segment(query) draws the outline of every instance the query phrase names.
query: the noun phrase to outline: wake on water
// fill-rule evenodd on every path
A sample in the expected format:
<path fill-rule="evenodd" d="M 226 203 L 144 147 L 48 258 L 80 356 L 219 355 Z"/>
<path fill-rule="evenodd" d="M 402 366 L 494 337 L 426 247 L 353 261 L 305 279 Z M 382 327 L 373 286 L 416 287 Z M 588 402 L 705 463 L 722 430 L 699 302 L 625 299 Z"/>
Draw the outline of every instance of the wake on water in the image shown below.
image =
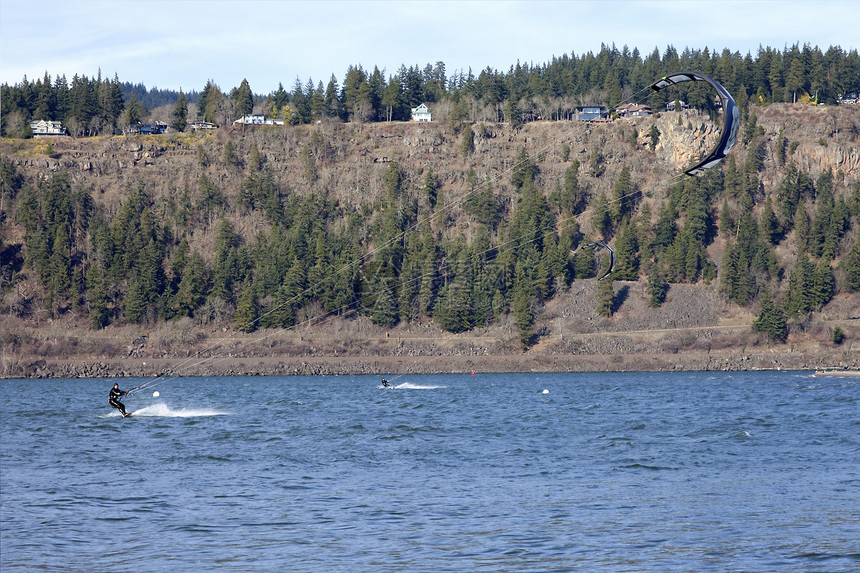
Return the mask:
<path fill-rule="evenodd" d="M 135 410 L 128 409 L 132 417 L 172 417 L 179 418 L 202 417 L 224 415 L 229 413 L 221 410 L 207 408 L 199 408 L 195 409 L 187 408 L 183 408 L 175 410 L 171 409 L 164 403 L 159 403 Z M 120 413 L 115 410 L 103 417 L 119 417 Z"/>
<path fill-rule="evenodd" d="M 435 389 L 446 388 L 446 386 L 436 385 L 421 385 L 405 382 L 395 386 L 389 386 L 387 387 L 379 384 L 378 388 L 399 389 L 407 389 L 426 390 Z"/>

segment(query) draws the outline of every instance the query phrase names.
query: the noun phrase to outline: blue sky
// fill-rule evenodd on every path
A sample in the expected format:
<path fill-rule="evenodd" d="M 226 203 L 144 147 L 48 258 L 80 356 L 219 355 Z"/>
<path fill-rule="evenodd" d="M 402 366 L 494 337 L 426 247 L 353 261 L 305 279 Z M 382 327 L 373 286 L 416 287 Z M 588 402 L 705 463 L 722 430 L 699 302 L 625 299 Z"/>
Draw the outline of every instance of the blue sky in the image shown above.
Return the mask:
<path fill-rule="evenodd" d="M 846 50 L 860 48 L 860 8 L 856 0 L 763 0 L 521 1 L 437 2 L 407 1 L 157 0 L 0 0 L 0 83 L 18 83 L 25 77 L 89 75 L 119 76 L 119 80 L 172 89 L 201 90 L 209 78 L 226 91 L 247 78 L 254 93 L 266 94 L 282 83 L 289 91 L 298 77 L 304 85 L 308 78 L 326 83 L 333 73 L 341 83 L 349 65 L 360 65 L 370 71 L 377 66 L 389 75 L 401 67 L 444 61 L 448 75 L 471 67 L 476 74 L 485 67 L 506 70 L 517 61 L 540 64 L 564 53 L 599 52 L 602 43 L 639 49 L 643 55 L 668 46 L 756 53 L 760 45 L 781 49 L 799 43 L 826 48 L 839 45 Z"/>

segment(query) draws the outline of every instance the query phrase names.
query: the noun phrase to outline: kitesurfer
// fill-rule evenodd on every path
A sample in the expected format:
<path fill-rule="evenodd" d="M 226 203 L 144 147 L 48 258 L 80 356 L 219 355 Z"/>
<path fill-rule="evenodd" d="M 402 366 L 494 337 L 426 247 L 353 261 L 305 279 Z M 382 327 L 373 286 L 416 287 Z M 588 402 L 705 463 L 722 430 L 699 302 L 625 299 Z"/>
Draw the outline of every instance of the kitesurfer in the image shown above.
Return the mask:
<path fill-rule="evenodd" d="M 387 387 L 386 388 L 390 387 L 389 384 L 388 380 L 382 378 L 382 383 L 383 387 Z"/>
<path fill-rule="evenodd" d="M 115 383 L 109 394 L 109 403 L 111 407 L 116 408 L 120 411 L 123 417 L 129 416 L 125 409 L 124 404 L 118 400 L 119 397 L 124 396 L 129 392 L 120 390 L 118 383 Z"/>

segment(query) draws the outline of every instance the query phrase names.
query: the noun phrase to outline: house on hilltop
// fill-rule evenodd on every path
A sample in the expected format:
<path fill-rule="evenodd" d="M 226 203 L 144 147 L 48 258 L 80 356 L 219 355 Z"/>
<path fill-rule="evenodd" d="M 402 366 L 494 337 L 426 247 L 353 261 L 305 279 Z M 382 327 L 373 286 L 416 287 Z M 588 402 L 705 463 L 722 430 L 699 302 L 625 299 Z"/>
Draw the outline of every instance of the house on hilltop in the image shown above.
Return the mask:
<path fill-rule="evenodd" d="M 652 108 L 649 106 L 629 103 L 615 109 L 615 113 L 620 117 L 644 117 L 652 115 Z"/>
<path fill-rule="evenodd" d="M 202 130 L 212 130 L 217 129 L 216 125 L 212 123 L 203 121 L 197 121 L 189 123 L 187 127 L 193 131 Z"/>
<path fill-rule="evenodd" d="M 413 121 L 424 122 L 432 122 L 430 109 L 423 103 L 415 108 L 411 108 L 411 116 Z"/>
<path fill-rule="evenodd" d="M 672 112 L 670 111 L 675 111 L 676 106 L 676 102 L 673 100 L 674 101 L 669 101 L 666 105 L 666 110 Z M 687 103 L 683 101 L 679 101 L 681 109 L 682 110 L 686 110 L 690 108 L 690 107 Z"/>
<path fill-rule="evenodd" d="M 253 114 L 244 116 L 234 121 L 233 124 L 244 125 L 284 125 L 284 120 L 270 119 L 261 114 Z"/>
<path fill-rule="evenodd" d="M 858 92 L 849 92 L 838 96 L 837 101 L 837 105 L 854 105 L 860 103 L 860 95 L 858 95 Z"/>
<path fill-rule="evenodd" d="M 137 134 L 144 135 L 163 134 L 167 132 L 168 125 L 163 122 L 157 121 L 153 124 L 146 124 L 140 123 L 130 126 L 123 131 L 127 135 Z"/>
<path fill-rule="evenodd" d="M 608 121 L 609 116 L 609 112 L 607 108 L 603 106 L 577 106 L 577 112 L 576 119 L 582 121 Z"/>
<path fill-rule="evenodd" d="M 61 121 L 55 121 L 38 120 L 30 122 L 31 131 L 34 137 L 39 136 L 63 136 L 68 135 L 67 131 L 63 126 Z"/>

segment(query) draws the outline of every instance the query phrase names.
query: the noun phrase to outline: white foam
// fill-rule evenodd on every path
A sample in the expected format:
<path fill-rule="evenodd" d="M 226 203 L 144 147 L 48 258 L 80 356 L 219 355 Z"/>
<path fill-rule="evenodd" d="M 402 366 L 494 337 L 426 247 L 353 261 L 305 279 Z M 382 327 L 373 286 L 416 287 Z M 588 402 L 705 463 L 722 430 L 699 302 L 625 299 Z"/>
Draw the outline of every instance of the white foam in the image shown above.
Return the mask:
<path fill-rule="evenodd" d="M 434 385 L 422 385 L 414 384 L 407 382 L 405 382 L 395 386 L 390 385 L 388 386 L 380 385 L 376 388 L 383 389 L 406 389 L 425 390 L 434 389 L 447 388 L 447 386 Z"/>
<path fill-rule="evenodd" d="M 136 410 L 130 413 L 135 417 L 177 417 L 182 418 L 226 415 L 227 412 L 220 410 L 208 408 L 184 408 L 173 410 L 163 403 L 159 403 Z"/>
<path fill-rule="evenodd" d="M 446 386 L 432 385 L 422 385 L 414 384 L 407 382 L 405 382 L 394 387 L 394 388 L 399 389 L 415 389 L 420 390 L 431 389 L 435 389 L 446 388 Z"/>

